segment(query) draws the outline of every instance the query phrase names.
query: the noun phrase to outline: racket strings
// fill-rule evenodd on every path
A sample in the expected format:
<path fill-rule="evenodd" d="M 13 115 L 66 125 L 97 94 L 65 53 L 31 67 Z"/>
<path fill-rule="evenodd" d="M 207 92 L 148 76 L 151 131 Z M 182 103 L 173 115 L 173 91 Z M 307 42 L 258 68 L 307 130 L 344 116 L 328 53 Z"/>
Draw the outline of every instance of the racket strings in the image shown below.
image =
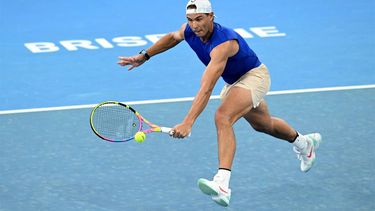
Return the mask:
<path fill-rule="evenodd" d="M 114 141 L 121 141 L 126 140 L 132 138 L 139 128 L 139 121 L 137 117 L 134 112 L 123 106 L 119 105 L 107 104 L 109 105 L 103 105 L 97 108 L 93 117 L 93 124 L 97 132 L 106 139 Z"/>

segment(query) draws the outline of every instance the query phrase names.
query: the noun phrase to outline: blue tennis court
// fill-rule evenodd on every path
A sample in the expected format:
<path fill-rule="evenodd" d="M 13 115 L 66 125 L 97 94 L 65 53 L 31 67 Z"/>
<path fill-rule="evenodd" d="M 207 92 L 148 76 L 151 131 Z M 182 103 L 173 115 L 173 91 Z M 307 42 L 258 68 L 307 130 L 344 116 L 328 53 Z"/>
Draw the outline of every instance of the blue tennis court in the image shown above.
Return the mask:
<path fill-rule="evenodd" d="M 0 135 L 0 211 L 31 210 L 224 210 L 200 192 L 196 184 L 198 177 L 210 178 L 215 174 L 217 166 L 217 149 L 214 113 L 220 102 L 216 97 L 211 100 L 193 128 L 192 136 L 185 140 L 175 140 L 163 134 L 150 134 L 142 145 L 134 142 L 118 144 L 101 141 L 91 131 L 88 120 L 92 105 L 107 100 L 129 102 L 147 118 L 160 125 L 173 126 L 181 121 L 190 107 L 191 99 L 198 89 L 203 67 L 185 42 L 165 53 L 154 57 L 142 67 L 129 72 L 116 64 L 118 56 L 132 55 L 149 46 L 163 34 L 178 29 L 185 20 L 184 11 L 185 1 L 164 0 L 160 2 L 140 1 L 83 2 L 79 1 L 42 1 L 35 2 L 13 1 L 0 1 L 0 70 Z M 218 23 L 238 30 L 265 64 L 269 67 L 272 79 L 271 93 L 266 98 L 273 114 L 281 117 L 303 133 L 318 131 L 324 136 L 315 167 L 306 174 L 299 171 L 299 164 L 291 145 L 255 131 L 242 119 L 235 125 L 237 148 L 231 181 L 232 195 L 231 204 L 226 210 L 375 210 L 375 168 L 372 158 L 374 151 L 375 59 L 374 1 L 366 0 L 359 2 L 326 1 L 302 2 L 293 0 L 281 2 L 268 1 L 254 2 L 244 0 L 227 2 L 212 0 Z M 215 96 L 219 94 L 224 81 L 219 81 L 214 91 Z"/>

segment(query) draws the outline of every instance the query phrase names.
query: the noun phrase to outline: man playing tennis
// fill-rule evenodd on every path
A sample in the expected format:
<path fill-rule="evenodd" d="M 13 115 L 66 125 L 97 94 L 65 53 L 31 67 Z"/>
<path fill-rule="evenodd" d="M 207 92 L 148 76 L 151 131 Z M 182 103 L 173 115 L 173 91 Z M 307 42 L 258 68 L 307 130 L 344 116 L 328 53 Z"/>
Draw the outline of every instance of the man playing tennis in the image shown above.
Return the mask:
<path fill-rule="evenodd" d="M 200 189 L 205 193 L 211 196 L 214 201 L 223 206 L 229 206 L 231 191 L 229 185 L 232 163 L 235 155 L 236 143 L 233 128 L 234 123 L 242 117 L 257 131 L 265 133 L 293 144 L 293 148 L 301 162 L 300 167 L 302 172 L 307 172 L 312 166 L 316 158 L 315 152 L 321 141 L 321 135 L 317 133 L 302 135 L 297 132 L 282 119 L 270 116 L 264 97 L 269 90 L 270 84 L 270 77 L 266 66 L 260 62 L 257 56 L 242 37 L 233 30 L 222 26 L 214 21 L 214 16 L 211 4 L 208 0 L 190 0 L 186 7 L 186 15 L 188 23 L 183 24 L 179 30 L 166 35 L 149 48 L 132 57 L 119 57 L 118 65 L 125 66 L 130 65 L 129 70 L 141 65 L 151 57 L 172 48 L 184 39 L 195 52 L 199 58 L 206 66 L 201 81 L 199 90 L 195 97 L 191 107 L 183 121 L 172 129 L 174 138 L 183 138 L 189 134 L 194 123 L 207 104 L 213 89 L 218 79 L 222 77 L 226 84 L 221 93 L 222 101 L 215 114 L 215 122 L 217 130 L 219 165 L 218 171 L 213 180 L 199 179 L 198 184 Z"/>

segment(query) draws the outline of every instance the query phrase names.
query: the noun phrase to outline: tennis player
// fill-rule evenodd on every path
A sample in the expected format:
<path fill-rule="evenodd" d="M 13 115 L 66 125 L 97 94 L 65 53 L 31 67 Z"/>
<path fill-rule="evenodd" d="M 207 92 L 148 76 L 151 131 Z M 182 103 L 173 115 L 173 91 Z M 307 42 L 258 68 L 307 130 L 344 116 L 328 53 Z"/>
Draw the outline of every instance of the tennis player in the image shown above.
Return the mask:
<path fill-rule="evenodd" d="M 300 170 L 306 172 L 311 168 L 316 158 L 315 152 L 321 141 L 321 135 L 317 133 L 302 135 L 281 119 L 270 115 L 266 102 L 264 98 L 270 87 L 270 76 L 266 65 L 262 63 L 254 52 L 240 35 L 233 30 L 214 22 L 214 15 L 211 4 L 208 0 L 191 0 L 187 3 L 186 10 L 187 23 L 182 24 L 179 30 L 167 34 L 146 50 L 142 50 L 139 54 L 129 57 L 119 57 L 118 65 L 125 66 L 129 65 L 128 69 L 130 70 L 141 65 L 153 56 L 172 48 L 182 41 L 186 41 L 206 67 L 202 76 L 200 87 L 184 120 L 173 128 L 175 138 L 184 138 L 190 133 L 192 126 L 207 104 L 213 89 L 218 79 L 222 77 L 226 84 L 221 93 L 222 101 L 215 114 L 215 121 L 217 130 L 219 167 L 217 173 L 212 180 L 198 179 L 198 185 L 202 192 L 211 196 L 214 201 L 223 206 L 228 206 L 231 194 L 229 183 L 231 175 L 231 169 L 236 147 L 235 135 L 232 127 L 237 120 L 243 117 L 256 131 L 262 132 L 291 143 L 300 161 Z"/>

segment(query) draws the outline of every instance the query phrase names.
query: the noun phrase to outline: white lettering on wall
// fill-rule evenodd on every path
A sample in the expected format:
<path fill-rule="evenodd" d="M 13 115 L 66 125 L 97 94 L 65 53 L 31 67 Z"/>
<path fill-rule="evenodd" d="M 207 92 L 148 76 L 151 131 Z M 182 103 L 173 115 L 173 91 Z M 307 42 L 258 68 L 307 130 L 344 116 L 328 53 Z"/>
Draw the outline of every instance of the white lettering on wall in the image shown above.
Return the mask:
<path fill-rule="evenodd" d="M 64 49 L 68 51 L 77 51 L 81 49 L 93 50 L 102 49 L 108 49 L 116 47 L 136 47 L 145 46 L 148 44 L 156 43 L 164 34 L 153 34 L 149 35 L 145 35 L 144 37 L 138 36 L 126 36 L 116 37 L 109 40 L 105 38 L 97 38 L 93 40 L 67 40 L 61 41 L 57 43 L 49 42 L 37 42 L 25 43 L 24 45 L 27 49 L 33 53 L 47 53 L 56 52 Z M 241 35 L 243 38 L 248 39 L 256 37 L 264 38 L 273 37 L 282 37 L 287 35 L 281 32 L 274 26 L 266 26 L 264 27 L 251 27 L 249 31 L 243 28 L 238 28 L 234 29 L 237 33 Z"/>
<path fill-rule="evenodd" d="M 48 42 L 37 42 L 35 43 L 26 43 L 24 44 L 26 48 L 27 48 L 33 53 L 41 53 L 54 52 L 59 51 L 59 47 L 57 47 L 54 43 Z"/>
<path fill-rule="evenodd" d="M 274 26 L 270 26 L 268 27 L 254 27 L 250 28 L 250 30 L 260 37 L 275 37 L 286 36 L 286 34 L 284 33 L 280 33 Z"/>

